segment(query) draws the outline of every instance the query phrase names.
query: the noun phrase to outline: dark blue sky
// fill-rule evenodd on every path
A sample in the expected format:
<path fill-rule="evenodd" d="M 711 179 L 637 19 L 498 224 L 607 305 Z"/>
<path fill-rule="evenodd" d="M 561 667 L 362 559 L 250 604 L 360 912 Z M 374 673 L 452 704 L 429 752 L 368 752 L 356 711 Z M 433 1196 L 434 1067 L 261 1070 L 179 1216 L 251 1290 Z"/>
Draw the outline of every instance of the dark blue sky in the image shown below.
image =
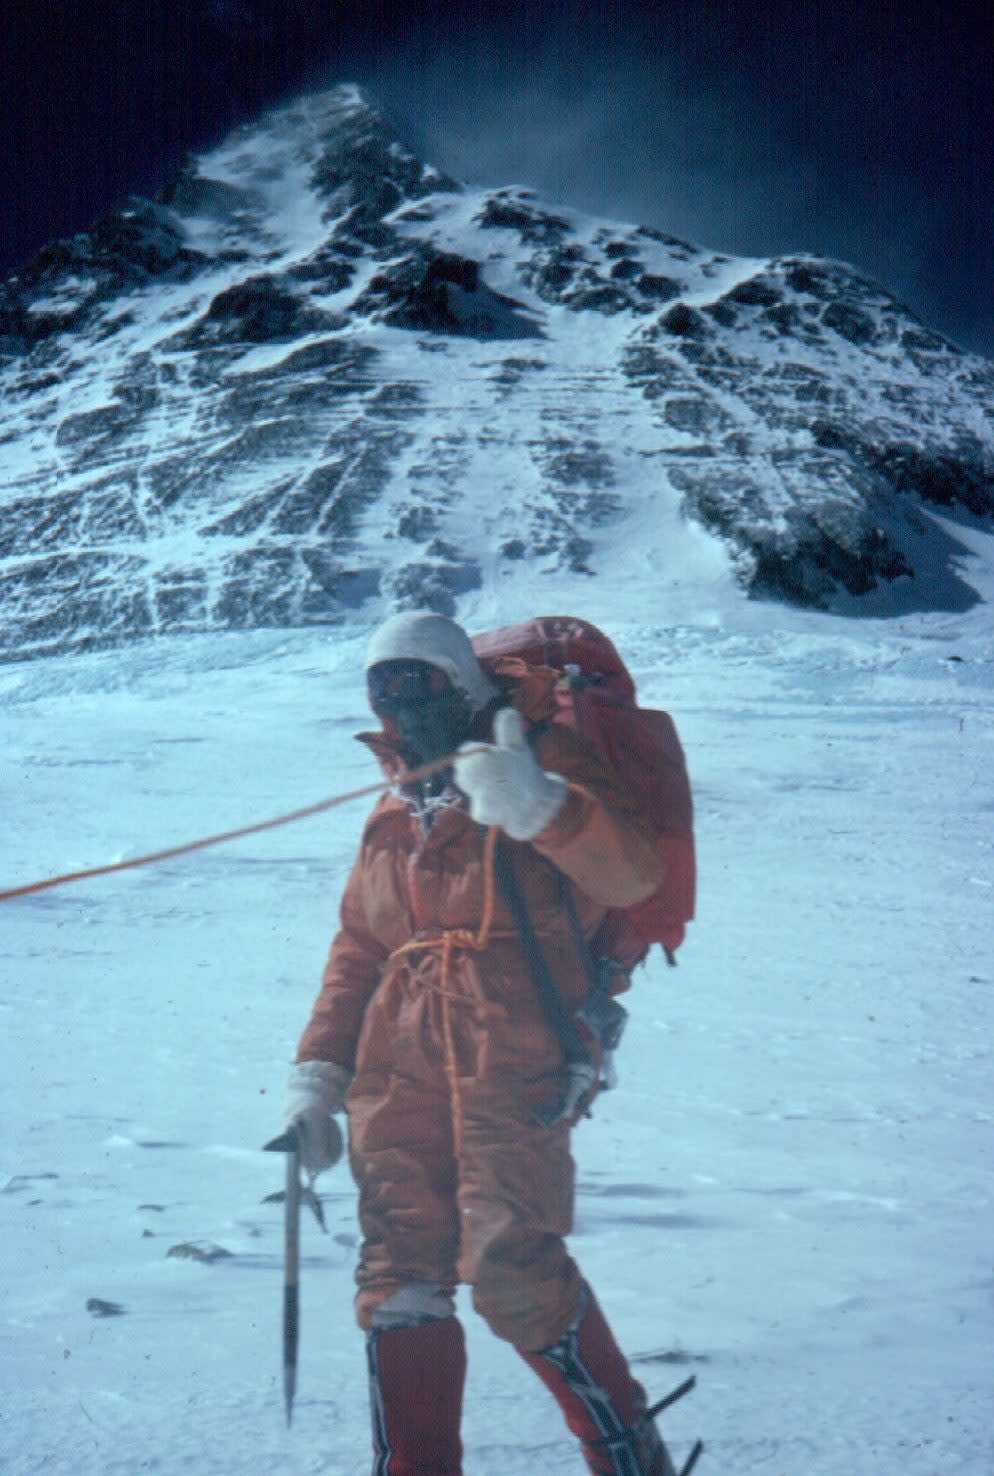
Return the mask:
<path fill-rule="evenodd" d="M 648 224 L 726 251 L 765 254 L 797 249 L 846 258 L 880 279 L 930 323 L 963 344 L 994 356 L 994 35 L 987 6 L 905 0 L 792 0 L 567 1 L 498 3 L 283 0 L 67 0 L 52 6 L 8 6 L 3 20 L 4 222 L 0 269 L 7 275 L 50 238 L 80 230 L 127 192 L 159 190 L 185 151 L 210 146 L 234 123 L 301 89 L 354 79 L 372 87 L 416 147 L 435 163 L 471 182 L 530 184 L 562 203 Z"/>

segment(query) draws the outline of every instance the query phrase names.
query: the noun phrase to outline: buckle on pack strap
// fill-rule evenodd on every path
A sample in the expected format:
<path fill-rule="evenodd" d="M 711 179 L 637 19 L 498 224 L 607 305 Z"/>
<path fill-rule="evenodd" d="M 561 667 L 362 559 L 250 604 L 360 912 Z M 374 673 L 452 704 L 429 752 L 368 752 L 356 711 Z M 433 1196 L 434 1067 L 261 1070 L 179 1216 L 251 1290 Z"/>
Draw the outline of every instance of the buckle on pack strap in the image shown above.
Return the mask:
<path fill-rule="evenodd" d="M 613 1052 L 619 1047 L 628 1018 L 628 1012 L 613 996 L 603 981 L 603 972 L 597 986 L 588 996 L 577 1012 L 577 1018 L 605 1052 Z"/>
<path fill-rule="evenodd" d="M 555 1102 L 544 1108 L 537 1108 L 533 1114 L 542 1127 L 550 1128 L 561 1121 L 570 1121 L 582 1115 L 585 1111 L 589 1100 L 597 1085 L 598 1073 L 592 1062 L 575 1060 L 567 1065 L 565 1086 L 562 1096 Z"/>

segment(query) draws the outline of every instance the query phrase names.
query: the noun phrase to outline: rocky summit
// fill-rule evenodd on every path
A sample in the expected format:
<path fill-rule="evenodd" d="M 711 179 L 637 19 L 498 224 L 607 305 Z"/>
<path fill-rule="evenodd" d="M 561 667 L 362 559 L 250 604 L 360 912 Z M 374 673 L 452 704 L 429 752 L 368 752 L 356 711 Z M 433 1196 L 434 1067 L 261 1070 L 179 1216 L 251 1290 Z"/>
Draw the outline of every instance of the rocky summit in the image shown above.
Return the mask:
<path fill-rule="evenodd" d="M 748 260 L 694 247 L 653 228 L 621 225 L 546 205 L 527 189 L 468 189 L 417 159 L 361 91 L 341 86 L 270 113 L 186 164 L 155 200 L 133 198 L 82 235 L 52 244 L 0 288 L 0 655 L 8 659 L 100 646 L 160 632 L 333 623 L 365 602 L 452 611 L 459 596 L 525 567 L 542 607 L 542 581 L 563 573 L 596 573 L 638 546 L 661 585 L 680 577 L 681 527 L 712 544 L 747 594 L 851 613 L 965 608 L 977 598 L 963 574 L 959 529 L 991 530 L 994 511 L 994 364 L 962 352 L 852 267 L 808 256 Z"/>

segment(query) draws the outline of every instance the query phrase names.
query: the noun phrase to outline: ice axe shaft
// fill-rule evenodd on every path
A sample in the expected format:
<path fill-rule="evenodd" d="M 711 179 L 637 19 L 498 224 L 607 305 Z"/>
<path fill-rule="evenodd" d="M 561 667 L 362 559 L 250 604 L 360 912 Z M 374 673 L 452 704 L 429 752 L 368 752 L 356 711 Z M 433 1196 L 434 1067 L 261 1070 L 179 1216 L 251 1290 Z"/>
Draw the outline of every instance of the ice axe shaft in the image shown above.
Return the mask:
<path fill-rule="evenodd" d="M 283 1152 L 286 1157 L 284 1278 L 283 1317 L 283 1381 L 287 1425 L 291 1423 L 295 1392 L 299 1333 L 300 1200 L 301 1196 L 300 1169 L 300 1142 L 296 1130 L 292 1128 L 264 1146 L 267 1151 Z"/>

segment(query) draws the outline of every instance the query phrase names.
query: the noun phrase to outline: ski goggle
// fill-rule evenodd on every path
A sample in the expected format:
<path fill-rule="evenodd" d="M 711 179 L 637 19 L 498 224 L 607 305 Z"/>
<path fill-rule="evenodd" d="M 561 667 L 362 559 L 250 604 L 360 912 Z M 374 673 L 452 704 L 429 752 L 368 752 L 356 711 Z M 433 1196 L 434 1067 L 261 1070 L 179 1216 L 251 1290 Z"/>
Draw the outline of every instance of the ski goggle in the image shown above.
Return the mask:
<path fill-rule="evenodd" d="M 371 705 L 376 712 L 389 714 L 403 708 L 415 708 L 423 706 L 445 693 L 451 685 L 447 676 L 442 670 L 422 661 L 411 659 L 395 659 L 377 663 L 367 671 L 367 687 Z"/>

